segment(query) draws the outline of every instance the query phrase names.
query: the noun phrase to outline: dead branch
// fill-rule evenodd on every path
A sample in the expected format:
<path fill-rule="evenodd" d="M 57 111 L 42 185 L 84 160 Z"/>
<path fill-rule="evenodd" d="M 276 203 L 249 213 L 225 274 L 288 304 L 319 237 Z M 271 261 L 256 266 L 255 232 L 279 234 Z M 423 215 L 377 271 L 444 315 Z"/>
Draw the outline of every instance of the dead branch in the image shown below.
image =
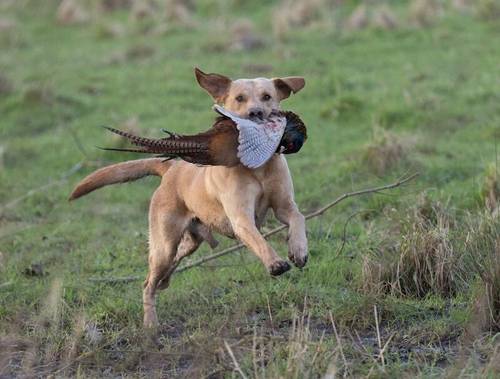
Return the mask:
<path fill-rule="evenodd" d="M 394 183 L 378 187 L 345 193 L 333 201 L 315 211 L 306 215 L 304 219 L 308 220 L 323 215 L 326 211 L 335 206 L 342 201 L 352 197 L 366 194 L 377 193 L 382 191 L 399 187 L 408 182 L 414 179 L 418 176 L 418 172 L 405 178 L 400 179 Z M 176 272 L 181 272 L 200 265 L 206 262 L 210 261 L 238 250 L 245 246 L 241 243 L 238 244 L 214 254 L 202 258 L 198 260 L 183 266 L 176 270 Z M 263 237 L 267 239 L 271 236 L 283 230 L 288 228 L 288 225 L 281 225 L 264 234 Z"/>
<path fill-rule="evenodd" d="M 136 281 L 141 280 L 142 277 L 138 276 L 125 276 L 127 277 L 123 277 L 103 278 L 89 278 L 88 280 L 92 282 L 97 282 L 97 283 L 101 282 L 110 283 L 127 283 Z"/>
<path fill-rule="evenodd" d="M 328 210 L 345 200 L 352 197 L 368 194 L 378 193 L 387 190 L 399 187 L 413 180 L 420 174 L 415 173 L 409 176 L 401 178 L 392 184 L 345 193 L 326 205 L 306 215 L 304 219 L 308 220 L 323 215 Z M 207 262 L 239 250 L 246 246 L 241 243 L 235 245 L 218 252 L 199 259 L 193 262 L 180 267 L 174 272 L 182 272 L 201 265 Z M 142 279 L 142 277 L 135 276 L 133 277 L 103 278 L 91 278 L 88 280 L 95 282 L 118 283 L 125 283 Z M 266 239 L 273 235 L 278 233 L 283 230 L 287 229 L 289 225 L 282 225 L 269 231 L 262 236 Z"/>

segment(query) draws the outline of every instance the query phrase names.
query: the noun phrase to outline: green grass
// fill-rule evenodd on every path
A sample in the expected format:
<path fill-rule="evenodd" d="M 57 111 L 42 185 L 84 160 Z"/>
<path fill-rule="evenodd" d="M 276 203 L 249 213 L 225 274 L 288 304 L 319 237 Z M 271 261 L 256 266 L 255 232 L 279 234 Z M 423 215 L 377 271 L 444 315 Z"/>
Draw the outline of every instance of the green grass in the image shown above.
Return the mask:
<path fill-rule="evenodd" d="M 125 376 L 238 377 L 226 343 L 247 377 L 319 377 L 333 371 L 350 376 L 391 377 L 498 376 L 498 327 L 480 327 L 469 340 L 465 337 L 475 316 L 474 303 L 482 282 L 473 270 L 453 295 L 430 293 L 420 296 L 363 291 L 362 258 L 377 246 L 397 255 L 402 230 L 399 225 L 411 218 L 423 191 L 431 201 L 446 205 L 454 219 L 450 239 L 457 254 L 498 254 L 494 231 L 474 245 L 467 238 L 485 217 L 483 194 L 486 177 L 491 179 L 500 131 L 500 48 L 500 23 L 453 10 L 445 3 L 443 15 L 428 29 L 408 26 L 407 2 L 390 2 L 401 21 L 398 30 L 348 32 L 341 26 L 356 2 L 348 2 L 339 8 L 329 7 L 310 25 L 292 28 L 282 43 L 274 39 L 271 15 L 276 3 L 202 0 L 193 15 L 194 27 L 171 24 L 163 35 L 143 31 L 159 20 L 132 22 L 128 10 L 95 14 L 87 25 L 61 26 L 55 22 L 56 1 L 24 1 L 0 4 L 0 17 L 17 21 L 15 28 L 0 33 L 0 73 L 12 83 L 13 91 L 0 98 L 0 375 Z M 282 105 L 299 113 L 307 123 L 309 139 L 299 154 L 288 157 L 298 203 L 304 214 L 350 190 L 386 184 L 407 172 L 420 171 L 418 181 L 387 194 L 359 197 L 344 202 L 321 217 L 308 222 L 310 258 L 307 267 L 273 279 L 251 253 L 245 250 L 173 276 L 170 288 L 158 296 L 161 348 L 151 346 L 141 329 L 142 318 L 141 281 L 115 284 L 93 282 L 91 278 L 145 277 L 147 269 L 147 207 L 158 178 L 106 188 L 70 204 L 66 200 L 74 184 L 97 167 L 126 157 L 95 149 L 111 141 L 99 125 L 118 125 L 136 116 L 142 133 L 159 136 L 161 127 L 188 133 L 204 130 L 213 116 L 210 98 L 197 85 L 192 71 L 194 66 L 233 77 L 302 75 L 307 79 L 305 89 Z M 266 44 L 261 50 L 227 51 L 230 24 L 238 17 L 251 18 Z M 370 164 L 373 154 L 383 154 L 397 142 L 399 154 L 381 169 Z M 108 38 L 101 28 L 111 22 L 122 24 L 125 35 Z M 379 355 L 374 309 L 378 311 L 382 346 L 388 341 L 383 363 Z M 286 257 L 286 239 L 283 234 L 270 240 L 279 253 Z M 81 161 L 84 167 L 62 181 L 57 179 Z M 27 275 L 32 264 L 41 264 L 43 275 Z M 346 243 L 338 258 L 345 222 L 358 211 L 346 226 Z M 193 260 L 211 252 L 204 245 Z M 49 182 L 55 185 L 32 193 Z M 336 339 L 330 313 L 340 338 Z M 224 247 L 233 243 L 221 238 Z"/>

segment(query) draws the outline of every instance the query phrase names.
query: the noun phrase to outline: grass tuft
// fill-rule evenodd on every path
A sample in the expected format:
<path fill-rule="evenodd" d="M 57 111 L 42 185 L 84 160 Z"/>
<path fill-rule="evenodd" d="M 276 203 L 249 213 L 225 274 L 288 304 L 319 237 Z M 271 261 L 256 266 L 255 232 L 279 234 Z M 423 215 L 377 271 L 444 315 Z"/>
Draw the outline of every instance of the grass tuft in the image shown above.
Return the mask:
<path fill-rule="evenodd" d="M 130 12 L 130 18 L 135 21 L 141 22 L 149 20 L 155 18 L 156 12 L 156 3 L 150 0 L 133 0 L 132 6 Z"/>
<path fill-rule="evenodd" d="M 132 0 L 100 0 L 98 4 L 100 9 L 105 12 L 111 12 L 116 11 L 122 9 L 129 9 L 132 3 Z"/>
<path fill-rule="evenodd" d="M 440 4 L 435 0 L 413 0 L 409 7 L 409 18 L 411 23 L 418 27 L 424 28 L 433 25 L 437 19 L 440 15 L 442 11 Z"/>
<path fill-rule="evenodd" d="M 370 20 L 367 6 L 365 4 L 361 4 L 356 8 L 354 10 L 346 22 L 346 28 L 350 30 L 360 30 L 368 27 Z"/>
<path fill-rule="evenodd" d="M 372 22 L 374 28 L 378 29 L 387 30 L 391 30 L 395 29 L 399 27 L 399 22 L 395 13 L 386 5 L 382 5 L 375 9 L 373 13 L 373 17 Z"/>
<path fill-rule="evenodd" d="M 477 0 L 475 3 L 475 11 L 478 17 L 479 18 L 486 21 L 492 21 L 496 20 L 500 18 L 500 2 L 497 0 Z"/>
<path fill-rule="evenodd" d="M 488 168 L 484 176 L 484 180 L 481 192 L 481 197 L 483 200 L 485 206 L 489 211 L 498 213 L 500 206 L 500 175 L 497 166 L 493 164 L 488 167 Z"/>
<path fill-rule="evenodd" d="M 253 50 L 261 48 L 266 44 L 263 38 L 256 33 L 254 23 L 249 19 L 244 18 L 235 21 L 231 26 L 230 40 L 228 45 L 229 50 L 244 51 Z"/>
<path fill-rule="evenodd" d="M 324 0 L 284 0 L 273 10 L 272 23 L 274 35 L 279 40 L 285 40 L 290 32 L 294 29 L 307 27 L 324 16 L 326 4 Z"/>
<path fill-rule="evenodd" d="M 167 22 L 187 27 L 194 27 L 196 24 L 193 18 L 193 13 L 195 10 L 195 6 L 192 1 L 180 0 L 166 0 L 165 5 L 165 13 Z"/>
<path fill-rule="evenodd" d="M 477 335 L 482 332 L 500 333 L 500 216 L 486 213 L 476 222 L 468 225 L 469 232 L 465 242 L 465 250 L 471 263 L 471 266 L 477 278 L 476 289 L 472 302 L 471 319 L 467 328 L 468 335 Z"/>
<path fill-rule="evenodd" d="M 363 154 L 363 160 L 371 171 L 380 176 L 386 173 L 397 166 L 400 162 L 406 158 L 408 154 L 408 149 L 402 138 L 391 132 L 376 125 L 373 130 L 372 139 L 370 143 L 365 146 Z"/>
<path fill-rule="evenodd" d="M 371 248 L 363 257 L 362 274 L 363 290 L 367 293 L 390 293 L 394 295 L 401 295 L 419 297 L 424 297 L 429 294 L 436 294 L 447 297 L 453 296 L 463 286 L 463 275 L 464 269 L 459 255 L 455 250 L 451 240 L 452 236 L 453 218 L 447 204 L 432 200 L 423 194 L 416 206 L 398 220 L 390 236 L 385 238 L 383 242 Z"/>
<path fill-rule="evenodd" d="M 452 0 L 451 2 L 451 6 L 455 9 L 461 12 L 465 12 L 463 13 L 469 12 L 474 4 L 474 0 Z"/>
<path fill-rule="evenodd" d="M 86 10 L 82 7 L 81 3 L 75 0 L 63 0 L 60 4 L 57 10 L 56 17 L 57 22 L 62 25 L 70 25 L 86 23 L 90 19 L 89 15 Z"/>

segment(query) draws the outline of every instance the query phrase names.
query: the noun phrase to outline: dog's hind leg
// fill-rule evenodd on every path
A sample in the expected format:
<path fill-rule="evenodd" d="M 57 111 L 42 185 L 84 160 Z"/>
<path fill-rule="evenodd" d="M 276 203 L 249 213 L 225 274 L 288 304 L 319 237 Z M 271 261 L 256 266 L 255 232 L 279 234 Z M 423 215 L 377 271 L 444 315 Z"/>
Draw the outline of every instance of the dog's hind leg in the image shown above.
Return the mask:
<path fill-rule="evenodd" d="M 149 267 L 148 275 L 144 284 L 143 295 L 144 319 L 144 326 L 147 328 L 156 327 L 158 323 L 156 311 L 156 292 L 162 285 L 162 281 L 168 283 L 168 277 L 175 267 L 175 258 L 178 250 L 178 246 L 184 233 L 188 226 L 190 221 L 184 209 L 181 210 L 176 199 L 169 198 L 162 191 L 157 190 L 151 200 L 149 221 L 150 225 L 150 236 Z"/>
<path fill-rule="evenodd" d="M 193 253 L 201 244 L 204 240 L 203 236 L 197 233 L 197 230 L 190 227 L 185 231 L 179 244 L 177 250 L 174 261 L 170 268 L 164 275 L 160 281 L 158 282 L 157 289 L 161 290 L 166 289 L 169 285 L 170 279 L 175 270 L 183 258 Z"/>

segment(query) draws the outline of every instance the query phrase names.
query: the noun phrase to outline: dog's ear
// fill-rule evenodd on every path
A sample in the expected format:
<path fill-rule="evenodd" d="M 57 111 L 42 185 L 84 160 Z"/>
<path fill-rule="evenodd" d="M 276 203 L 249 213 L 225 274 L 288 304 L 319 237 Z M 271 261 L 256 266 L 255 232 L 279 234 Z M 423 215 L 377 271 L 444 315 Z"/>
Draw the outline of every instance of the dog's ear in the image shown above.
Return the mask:
<path fill-rule="evenodd" d="M 222 99 L 227 93 L 231 84 L 231 79 L 225 76 L 213 73 L 207 74 L 195 67 L 195 73 L 197 81 L 201 87 L 207 91 L 214 99 L 218 101 Z"/>
<path fill-rule="evenodd" d="M 305 80 L 301 77 L 285 77 L 281 78 L 277 78 L 273 79 L 274 84 L 278 94 L 280 101 L 289 97 L 291 93 L 296 93 L 302 89 L 305 85 Z"/>

